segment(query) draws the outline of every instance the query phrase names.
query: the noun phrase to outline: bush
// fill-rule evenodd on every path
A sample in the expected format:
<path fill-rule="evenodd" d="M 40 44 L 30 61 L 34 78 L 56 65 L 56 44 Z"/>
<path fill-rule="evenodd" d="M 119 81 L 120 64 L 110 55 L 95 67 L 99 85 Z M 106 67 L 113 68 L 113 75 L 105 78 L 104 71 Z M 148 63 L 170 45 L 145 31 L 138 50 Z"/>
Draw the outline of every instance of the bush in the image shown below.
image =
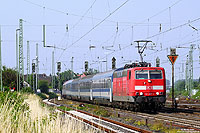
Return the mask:
<path fill-rule="evenodd" d="M 10 91 L 9 87 L 5 86 L 3 88 L 5 92 L 6 92 Z"/>
<path fill-rule="evenodd" d="M 27 88 L 23 88 L 21 91 L 21 92 L 26 93 L 34 93 L 34 91 L 30 88 L 32 87 L 25 87 Z"/>
<path fill-rule="evenodd" d="M 48 89 L 49 89 L 48 85 L 48 81 L 44 80 L 40 80 L 39 83 L 39 87 L 42 93 L 44 93 L 48 94 Z"/>
<path fill-rule="evenodd" d="M 37 95 L 44 100 L 45 99 L 47 99 L 46 95 L 42 94 L 43 93 L 38 93 Z"/>
<path fill-rule="evenodd" d="M 200 89 L 196 94 L 192 96 L 192 99 L 200 99 Z"/>
<path fill-rule="evenodd" d="M 58 97 L 56 93 L 50 92 L 47 94 L 49 95 L 49 99 L 53 99 Z"/>

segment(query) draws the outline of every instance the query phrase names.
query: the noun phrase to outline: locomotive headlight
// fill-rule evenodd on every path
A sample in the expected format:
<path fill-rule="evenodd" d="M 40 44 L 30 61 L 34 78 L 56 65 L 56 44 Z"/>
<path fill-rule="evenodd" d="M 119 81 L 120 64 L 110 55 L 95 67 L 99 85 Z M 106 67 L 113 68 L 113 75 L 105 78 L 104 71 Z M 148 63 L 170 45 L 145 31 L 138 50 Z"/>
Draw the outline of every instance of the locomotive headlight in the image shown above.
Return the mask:
<path fill-rule="evenodd" d="M 159 95 L 159 92 L 156 92 L 156 95 Z"/>
<path fill-rule="evenodd" d="M 136 92 L 136 96 L 139 95 L 139 92 Z"/>
<path fill-rule="evenodd" d="M 143 95 L 143 92 L 140 92 L 140 95 Z"/>
<path fill-rule="evenodd" d="M 160 95 L 163 95 L 163 92 L 160 92 Z"/>

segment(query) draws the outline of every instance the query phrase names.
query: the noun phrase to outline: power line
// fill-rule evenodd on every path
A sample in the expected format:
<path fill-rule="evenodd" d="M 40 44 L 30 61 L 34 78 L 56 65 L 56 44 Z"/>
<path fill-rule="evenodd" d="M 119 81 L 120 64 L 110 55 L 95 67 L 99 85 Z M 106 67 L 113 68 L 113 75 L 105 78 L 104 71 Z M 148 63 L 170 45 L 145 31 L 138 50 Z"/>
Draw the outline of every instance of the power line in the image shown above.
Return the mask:
<path fill-rule="evenodd" d="M 101 24 L 108 18 L 112 15 L 118 10 L 126 4 L 129 0 L 126 0 L 124 3 L 117 8 L 111 13 L 107 16 L 101 21 L 98 23 L 92 28 L 82 36 L 68 47 L 69 48 L 78 42 L 92 31 Z"/>
<path fill-rule="evenodd" d="M 147 39 L 149 39 L 162 34 L 176 29 L 186 25 L 200 20 L 200 18 L 196 18 L 198 19 L 195 19 L 186 23 L 179 25 L 175 27 L 169 29 L 162 32 L 159 32 L 159 33 L 146 38 Z"/>
<path fill-rule="evenodd" d="M 77 17 L 81 17 L 83 16 L 72 13 L 65 12 L 60 10 L 51 8 L 44 6 L 41 5 L 30 1 L 28 0 L 23 0 L 26 2 L 39 7 L 44 9 L 45 7 L 45 9 L 53 11 L 59 13 L 63 14 L 68 16 L 69 15 Z M 91 19 L 102 20 L 99 18 L 94 18 L 86 16 L 83 17 L 86 18 Z M 115 21 L 107 20 L 105 21 L 109 22 L 116 23 Z"/>
<path fill-rule="evenodd" d="M 74 29 L 76 26 L 77 25 L 81 22 L 79 21 L 83 21 L 82 20 L 89 11 L 93 6 L 96 2 L 96 0 L 94 0 L 92 4 L 86 11 L 83 15 L 73 26 Z M 93 17 L 92 18 L 93 20 Z"/>
<path fill-rule="evenodd" d="M 147 20 L 151 19 L 156 16 L 164 12 L 170 8 L 171 8 L 183 0 L 179 0 L 170 6 L 160 11 L 154 15 L 152 15 L 152 16 L 147 18 L 136 24 L 131 26 L 132 29 L 134 27 L 132 26 L 137 26 L 137 25 L 142 23 Z M 130 46 L 130 44 L 120 49 L 121 50 L 125 49 L 133 45 L 131 44 Z M 119 51 L 120 50 L 116 50 L 111 53 L 107 55 L 109 55 Z M 103 59 L 107 57 L 103 57 L 102 59 Z M 121 32 L 120 34 L 117 36 L 120 36 Z M 148 23 L 147 26 L 149 26 Z M 123 31 L 124 30 L 120 31 L 123 32 Z M 128 27 L 128 29 L 129 29 L 129 28 Z M 171 30 L 172 30 L 172 29 L 171 28 Z"/>
<path fill-rule="evenodd" d="M 187 42 L 180 44 L 178 44 L 182 46 L 188 44 L 189 44 L 200 41 L 200 39 L 198 39 L 193 41 Z M 169 47 L 166 48 L 161 50 L 158 50 L 158 51 L 148 54 L 149 55 L 155 54 L 155 53 L 164 51 L 165 50 L 169 49 Z"/>
<path fill-rule="evenodd" d="M 170 9 L 168 8 L 172 9 L 171 8 L 180 2 L 184 0 L 179 0 L 175 2 L 175 3 L 168 7 L 164 9 L 152 16 L 147 19 L 144 20 L 144 21 L 152 18 L 159 15 L 160 14 L 168 10 Z"/>
<path fill-rule="evenodd" d="M 67 48 L 65 48 L 65 50 L 64 50 L 59 58 L 59 60 L 65 51 L 67 49 L 68 49 L 74 45 L 87 35 L 101 24 L 108 18 L 112 15 L 122 7 L 129 1 L 131 0 L 127 0 L 117 8 L 102 20 L 98 23 L 92 28 L 78 39 L 74 42 Z"/>
<path fill-rule="evenodd" d="M 82 16 L 72 27 L 73 30 L 81 21 L 82 21 L 85 16 L 93 6 L 96 2 L 96 0 L 94 0 L 92 4 L 89 8 L 89 9 L 86 10 L 86 11 Z M 67 34 L 65 34 L 60 42 L 63 42 L 64 38 L 65 40 L 66 35 Z M 68 30 L 67 32 L 69 32 Z M 93 18 L 92 17 L 92 19 L 93 19 Z M 68 26 L 68 25 L 67 24 L 67 26 Z M 70 31 L 71 31 L 71 30 L 70 29 Z"/>

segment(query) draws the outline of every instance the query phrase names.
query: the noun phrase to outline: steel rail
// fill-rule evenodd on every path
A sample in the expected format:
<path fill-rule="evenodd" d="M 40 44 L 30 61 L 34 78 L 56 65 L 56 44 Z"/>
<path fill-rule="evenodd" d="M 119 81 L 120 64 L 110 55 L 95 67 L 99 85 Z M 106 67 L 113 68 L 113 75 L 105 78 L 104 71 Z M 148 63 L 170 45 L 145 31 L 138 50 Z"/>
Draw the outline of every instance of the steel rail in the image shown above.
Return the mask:
<path fill-rule="evenodd" d="M 116 121 L 106 118 L 95 115 L 84 111 L 75 109 L 66 105 L 63 106 L 66 106 L 68 108 L 84 114 L 97 118 L 105 121 L 108 122 L 118 125 L 124 127 L 128 129 L 134 130 L 142 133 L 153 133 L 150 131 L 146 130 L 136 127 L 129 125 Z M 55 104 L 59 105 L 61 104 L 54 103 L 56 102 L 50 101 Z"/>

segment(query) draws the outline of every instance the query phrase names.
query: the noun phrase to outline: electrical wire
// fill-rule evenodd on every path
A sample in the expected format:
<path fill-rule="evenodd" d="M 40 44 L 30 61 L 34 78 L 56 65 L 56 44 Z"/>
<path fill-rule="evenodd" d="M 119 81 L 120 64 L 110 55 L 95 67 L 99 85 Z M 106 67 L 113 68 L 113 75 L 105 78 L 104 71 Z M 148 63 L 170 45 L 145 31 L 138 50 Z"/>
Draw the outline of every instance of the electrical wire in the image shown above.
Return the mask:
<path fill-rule="evenodd" d="M 78 39 L 69 46 L 70 47 L 65 48 L 65 51 L 64 49 L 59 58 L 60 59 L 64 52 L 68 49 L 74 45 L 87 35 L 92 31 L 95 29 L 107 19 L 111 16 L 117 11 L 121 8 L 127 3 L 131 0 L 126 0 L 125 2 L 121 4 L 121 5 L 108 15 L 102 20 L 93 27 L 87 32 L 84 34 Z"/>
<path fill-rule="evenodd" d="M 140 22 L 133 25 L 132 25 L 131 29 L 132 28 L 138 25 L 139 24 L 140 24 L 146 21 L 147 20 L 151 19 L 166 11 L 170 8 L 174 7 L 176 5 L 182 1 L 184 0 L 179 0 L 177 1 L 170 6 L 160 11 L 154 15 L 152 15 L 152 16 L 145 19 Z M 130 44 L 120 49 L 121 50 L 125 49 L 133 45 L 131 44 L 130 46 Z M 119 51 L 120 50 L 116 50 L 111 53 L 109 55 Z M 157 35 L 159 35 L 164 33 L 167 31 L 163 32 L 159 32 L 161 33 Z M 102 59 L 106 58 L 107 57 L 103 57 Z M 119 35 L 120 37 L 121 32 Z M 149 26 L 149 25 L 150 24 L 146 25 Z M 171 30 L 173 30 L 172 28 Z M 148 40 L 148 37 L 147 38 Z"/>
<path fill-rule="evenodd" d="M 96 2 L 96 0 L 94 0 L 92 4 L 86 11 L 78 21 L 74 24 L 72 28 L 74 28 L 82 21 L 85 16 L 90 10 Z M 92 18 L 93 20 L 93 17 Z"/>
<path fill-rule="evenodd" d="M 154 15 L 152 15 L 152 16 L 147 18 L 142 21 L 143 22 L 149 19 L 151 19 L 157 16 L 166 11 L 170 8 L 171 8 L 176 5 L 182 1 L 184 0 L 179 0 L 175 2 L 175 3 L 168 7 L 162 10 Z"/>
<path fill-rule="evenodd" d="M 72 13 L 70 13 L 66 12 L 51 8 L 45 6 L 45 7 L 39 4 L 32 2 L 28 0 L 22 0 L 33 5 L 37 6 L 41 8 L 44 8 L 48 10 L 63 14 L 68 16 L 69 15 L 77 17 L 81 17 L 80 18 L 83 16 Z M 99 18 L 93 18 L 86 16 L 83 18 L 93 19 L 98 20 L 102 20 Z M 107 20 L 106 19 L 107 22 L 116 23 L 115 21 Z"/>
<path fill-rule="evenodd" d="M 200 18 L 196 18 L 198 19 L 195 19 L 191 21 L 177 26 L 164 31 L 148 37 L 145 39 L 149 39 L 157 36 L 162 34 L 176 29 L 186 25 L 200 20 Z"/>

